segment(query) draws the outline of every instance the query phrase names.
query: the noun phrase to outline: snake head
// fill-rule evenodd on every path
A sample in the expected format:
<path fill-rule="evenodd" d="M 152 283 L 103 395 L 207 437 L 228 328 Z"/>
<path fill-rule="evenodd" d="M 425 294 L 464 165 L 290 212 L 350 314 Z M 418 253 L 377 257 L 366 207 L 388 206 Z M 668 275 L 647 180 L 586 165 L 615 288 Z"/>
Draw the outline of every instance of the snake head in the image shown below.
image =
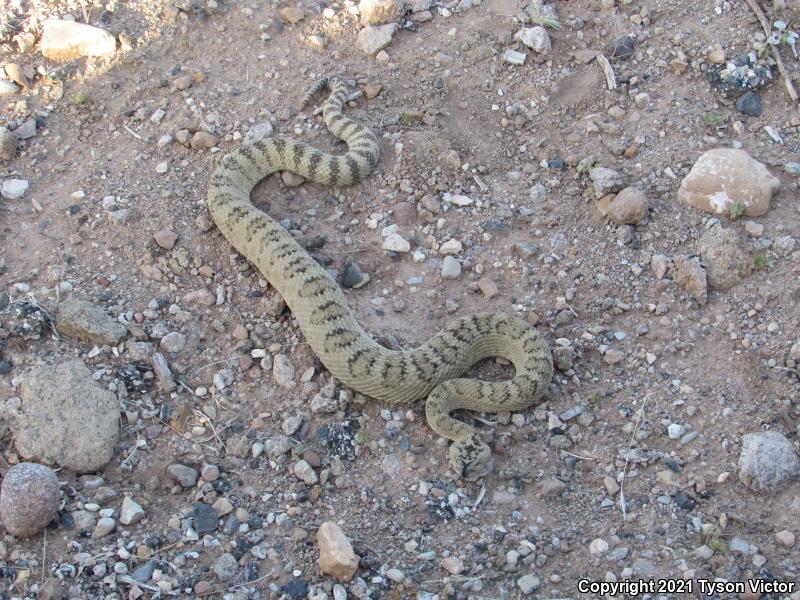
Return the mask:
<path fill-rule="evenodd" d="M 459 479 L 473 481 L 487 475 L 491 469 L 491 450 L 480 438 L 477 433 L 473 433 L 469 437 L 456 441 L 450 445 L 448 452 L 451 466 Z"/>

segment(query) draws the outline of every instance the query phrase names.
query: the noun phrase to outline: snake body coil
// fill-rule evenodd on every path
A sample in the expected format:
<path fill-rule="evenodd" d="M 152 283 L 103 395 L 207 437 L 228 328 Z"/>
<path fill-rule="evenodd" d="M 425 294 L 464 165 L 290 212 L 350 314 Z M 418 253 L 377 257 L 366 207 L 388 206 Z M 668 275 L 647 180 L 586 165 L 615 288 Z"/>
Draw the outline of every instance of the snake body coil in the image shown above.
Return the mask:
<path fill-rule="evenodd" d="M 251 261 L 282 296 L 299 323 L 308 342 L 330 372 L 347 385 L 371 397 L 390 402 L 407 402 L 427 396 L 426 413 L 429 425 L 440 434 L 454 441 L 449 450 L 450 462 L 458 475 L 471 480 L 487 473 L 491 451 L 471 426 L 450 416 L 454 408 L 493 412 L 522 410 L 539 400 L 552 378 L 552 358 L 548 347 L 537 331 L 518 318 L 499 313 L 471 315 L 452 322 L 420 347 L 406 351 L 392 351 L 377 344 L 355 319 L 339 286 L 281 225 L 251 203 L 250 192 L 261 179 L 277 171 L 288 170 L 315 182 L 342 187 L 363 180 L 377 163 L 380 144 L 369 128 L 342 115 L 342 107 L 347 97 L 345 84 L 333 78 L 316 84 L 303 103 L 326 85 L 332 91 L 322 111 L 327 129 L 348 144 L 348 151 L 342 156 L 329 155 L 299 141 L 271 137 L 240 148 L 224 158 L 212 177 L 208 193 L 208 208 L 219 229 L 237 251 Z M 516 374 L 509 381 L 489 382 L 459 377 L 480 359 L 496 356 L 512 361 Z"/>

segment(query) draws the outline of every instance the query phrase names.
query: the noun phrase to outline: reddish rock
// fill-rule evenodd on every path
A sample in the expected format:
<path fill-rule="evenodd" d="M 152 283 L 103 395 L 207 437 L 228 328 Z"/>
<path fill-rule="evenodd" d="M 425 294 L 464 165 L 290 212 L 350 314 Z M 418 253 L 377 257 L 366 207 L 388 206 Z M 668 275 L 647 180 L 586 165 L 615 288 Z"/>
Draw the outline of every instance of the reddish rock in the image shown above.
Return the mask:
<path fill-rule="evenodd" d="M 624 189 L 615 195 L 606 195 L 597 202 L 596 207 L 601 214 L 607 217 L 612 221 L 619 224 L 638 224 L 646 218 L 648 213 L 648 201 L 644 194 L 638 189 L 629 187 Z"/>
<path fill-rule="evenodd" d="M 167 250 L 171 250 L 174 246 L 177 240 L 177 235 L 174 231 L 167 229 L 163 229 L 153 234 L 153 238 L 157 245 Z"/>
<path fill-rule="evenodd" d="M 394 222 L 403 225 L 415 225 L 417 218 L 417 211 L 415 206 L 408 202 L 399 202 L 393 207 Z"/>
<path fill-rule="evenodd" d="M 52 470 L 42 465 L 24 462 L 11 467 L 6 473 L 0 488 L 0 517 L 8 533 L 20 537 L 29 537 L 35 535 L 47 526 L 56 514 L 59 506 L 59 487 L 57 477 Z"/>

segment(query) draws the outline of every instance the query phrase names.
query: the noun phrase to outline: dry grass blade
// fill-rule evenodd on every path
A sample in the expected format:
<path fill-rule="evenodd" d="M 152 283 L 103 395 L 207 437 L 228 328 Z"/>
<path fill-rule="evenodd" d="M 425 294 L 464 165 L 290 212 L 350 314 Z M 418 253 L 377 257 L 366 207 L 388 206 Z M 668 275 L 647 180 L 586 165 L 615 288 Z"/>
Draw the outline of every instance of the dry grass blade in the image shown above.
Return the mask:
<path fill-rule="evenodd" d="M 798 95 L 786 70 L 780 54 L 776 45 L 770 44 L 773 56 L 776 62 L 778 69 L 788 93 L 793 102 L 798 102 Z M 759 21 L 763 29 L 766 36 L 769 37 L 771 30 L 769 22 L 764 13 L 761 9 L 756 0 L 744 0 L 748 5 Z"/>

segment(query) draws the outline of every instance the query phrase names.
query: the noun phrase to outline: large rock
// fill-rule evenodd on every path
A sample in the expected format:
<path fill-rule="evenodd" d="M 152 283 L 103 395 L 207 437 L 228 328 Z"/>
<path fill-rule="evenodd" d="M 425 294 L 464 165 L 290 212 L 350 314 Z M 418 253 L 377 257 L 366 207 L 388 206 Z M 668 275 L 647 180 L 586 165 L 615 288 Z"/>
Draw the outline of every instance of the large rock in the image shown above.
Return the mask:
<path fill-rule="evenodd" d="M 0 488 L 0 518 L 10 534 L 21 537 L 29 537 L 36 534 L 47 526 L 56 514 L 59 506 L 59 485 L 55 473 L 45 466 L 33 463 L 20 463 L 10 468 L 6 473 Z"/>
<path fill-rule="evenodd" d="M 771 174 L 765 165 L 754 159 L 745 151 L 732 148 L 720 148 L 708 151 L 701 155 L 688 174 L 683 180 L 678 191 L 678 198 L 681 202 L 708 213 L 731 215 L 733 205 L 739 206 L 734 210 L 734 216 L 740 212 L 745 216 L 760 216 L 767 213 L 772 195 L 780 188 L 780 181 Z"/>
<path fill-rule="evenodd" d="M 365 27 L 359 32 L 356 43 L 356 47 L 367 54 L 374 55 L 384 48 L 389 45 L 397 28 L 397 23 L 391 23 L 386 25 L 374 26 L 369 25 Z"/>
<path fill-rule="evenodd" d="M 704 232 L 698 242 L 698 250 L 705 267 L 710 288 L 720 290 L 727 290 L 733 287 L 743 278 L 749 275 L 753 264 L 744 248 L 744 244 L 737 232 L 733 229 L 724 229 L 718 225 Z"/>
<path fill-rule="evenodd" d="M 66 61 L 85 56 L 93 56 L 97 57 L 111 55 L 116 51 L 116 40 L 114 36 L 102 29 L 73 21 L 50 19 L 45 21 L 40 45 L 42 54 L 47 58 L 54 60 Z"/>
<path fill-rule="evenodd" d="M 30 371 L 21 386 L 22 405 L 15 433 L 15 444 L 18 451 L 24 458 L 58 465 L 80 473 L 97 471 L 103 468 L 111 459 L 118 436 L 119 409 L 115 395 L 94 381 L 92 374 L 80 358 L 54 366 L 44 366 Z"/>
<path fill-rule="evenodd" d="M 97 344 L 107 344 L 116 345 L 127 335 L 127 328 L 122 324 L 114 320 L 101 308 L 89 302 L 71 298 L 60 303 L 56 323 L 56 329 L 63 335 L 77 338 L 88 343 Z"/>
<path fill-rule="evenodd" d="M 748 487 L 754 491 L 777 491 L 787 483 L 800 478 L 800 458 L 796 453 L 791 442 L 779 432 L 770 431 L 744 435 L 742 439 L 742 446 L 739 461 L 739 478 Z"/>
<path fill-rule="evenodd" d="M 343 581 L 350 581 L 357 571 L 360 558 L 354 553 L 351 543 L 337 524 L 332 522 L 325 522 L 320 527 L 317 534 L 317 539 L 320 550 L 319 565 L 323 575 L 329 575 Z"/>
<path fill-rule="evenodd" d="M 363 26 L 393 22 L 399 17 L 402 12 L 402 8 L 401 3 L 396 0 L 360 0 L 359 5 L 360 19 Z"/>

